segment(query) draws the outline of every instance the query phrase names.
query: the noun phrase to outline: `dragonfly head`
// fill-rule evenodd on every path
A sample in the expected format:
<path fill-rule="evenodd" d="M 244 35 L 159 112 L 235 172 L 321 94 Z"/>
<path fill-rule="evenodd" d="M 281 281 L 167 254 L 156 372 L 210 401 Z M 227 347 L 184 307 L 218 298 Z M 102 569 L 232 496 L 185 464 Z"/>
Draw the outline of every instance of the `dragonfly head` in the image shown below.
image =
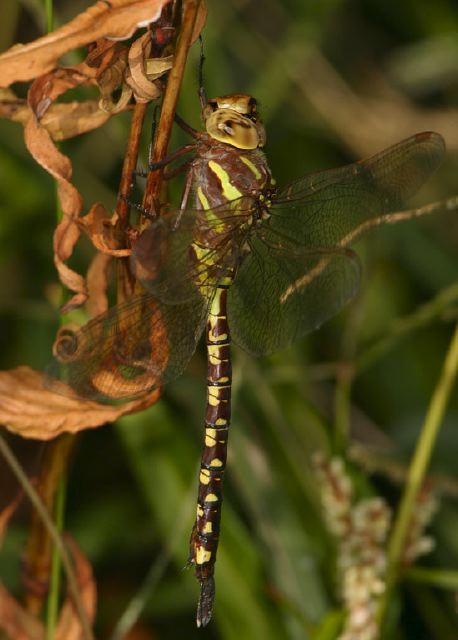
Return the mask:
<path fill-rule="evenodd" d="M 252 96 L 238 94 L 212 98 L 203 106 L 202 115 L 208 133 L 212 138 L 240 149 L 254 149 L 264 146 L 266 137 L 264 127 L 259 119 L 256 100 Z"/>

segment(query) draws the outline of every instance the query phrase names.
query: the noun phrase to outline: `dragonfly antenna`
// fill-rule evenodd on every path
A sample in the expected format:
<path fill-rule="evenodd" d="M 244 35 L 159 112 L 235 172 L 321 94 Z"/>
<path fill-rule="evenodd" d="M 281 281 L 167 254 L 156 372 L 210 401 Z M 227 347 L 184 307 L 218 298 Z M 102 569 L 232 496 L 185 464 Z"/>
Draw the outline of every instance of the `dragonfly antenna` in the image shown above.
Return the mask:
<path fill-rule="evenodd" d="M 203 84 L 203 68 L 205 60 L 204 49 L 203 44 L 203 40 L 201 35 L 199 35 L 200 49 L 200 56 L 198 74 L 198 93 L 200 101 L 201 107 L 202 109 L 206 106 L 207 102 L 207 98 L 205 90 Z"/>

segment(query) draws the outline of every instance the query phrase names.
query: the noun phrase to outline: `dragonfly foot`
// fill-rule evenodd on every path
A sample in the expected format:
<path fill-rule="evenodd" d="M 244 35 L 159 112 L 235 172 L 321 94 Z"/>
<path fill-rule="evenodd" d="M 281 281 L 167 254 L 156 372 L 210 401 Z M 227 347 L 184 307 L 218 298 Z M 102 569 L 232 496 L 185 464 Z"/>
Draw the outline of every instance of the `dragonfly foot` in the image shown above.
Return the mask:
<path fill-rule="evenodd" d="M 215 584 L 213 576 L 211 576 L 202 580 L 199 600 L 197 608 L 196 622 L 198 628 L 206 626 L 210 621 L 212 616 L 214 599 L 215 597 Z"/>

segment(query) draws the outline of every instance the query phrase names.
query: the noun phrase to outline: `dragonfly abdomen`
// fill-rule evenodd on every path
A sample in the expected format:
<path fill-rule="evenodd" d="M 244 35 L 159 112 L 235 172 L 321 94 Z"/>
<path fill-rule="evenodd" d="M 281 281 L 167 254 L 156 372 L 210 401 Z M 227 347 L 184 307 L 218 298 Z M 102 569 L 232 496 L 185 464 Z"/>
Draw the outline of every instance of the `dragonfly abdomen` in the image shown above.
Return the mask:
<path fill-rule="evenodd" d="M 221 268 L 221 278 L 216 286 L 208 314 L 206 336 L 208 363 L 207 392 L 207 405 L 205 421 L 205 435 L 200 468 L 197 513 L 190 541 L 190 561 L 195 567 L 196 576 L 201 585 L 197 616 L 197 626 L 205 626 L 211 618 L 215 591 L 213 576 L 219 539 L 222 501 L 222 486 L 226 463 L 231 407 L 231 390 L 232 376 L 230 354 L 230 337 L 227 316 L 227 293 L 235 274 L 234 265 L 228 264 L 227 268 Z M 197 157 L 193 162 L 191 168 L 195 190 L 196 208 L 208 211 L 208 221 L 213 233 L 209 234 L 197 232 L 193 239 L 192 250 L 194 258 L 201 266 L 196 283 L 204 297 L 209 295 L 209 284 L 213 279 L 211 273 L 218 273 L 216 262 L 220 252 L 211 250 L 226 239 L 229 231 L 234 228 L 234 218 L 239 212 L 245 219 L 243 224 L 252 225 L 253 218 L 243 207 L 243 196 L 259 196 L 271 186 L 271 175 L 263 153 L 258 149 L 242 150 L 212 139 L 210 144 L 204 141 L 198 146 Z M 235 200 L 229 216 L 225 205 Z M 217 215 L 222 210 L 224 217 Z"/>
<path fill-rule="evenodd" d="M 226 465 L 228 432 L 230 423 L 232 371 L 230 356 L 230 337 L 227 319 L 227 291 L 229 284 L 217 286 L 208 316 L 206 339 L 208 356 L 207 405 L 204 428 L 205 434 L 200 468 L 197 513 L 190 543 L 190 562 L 195 565 L 195 572 L 201 586 L 197 617 L 197 626 L 205 626 L 211 616 L 215 591 L 213 575 L 219 538 L 222 500 L 222 484 Z"/>

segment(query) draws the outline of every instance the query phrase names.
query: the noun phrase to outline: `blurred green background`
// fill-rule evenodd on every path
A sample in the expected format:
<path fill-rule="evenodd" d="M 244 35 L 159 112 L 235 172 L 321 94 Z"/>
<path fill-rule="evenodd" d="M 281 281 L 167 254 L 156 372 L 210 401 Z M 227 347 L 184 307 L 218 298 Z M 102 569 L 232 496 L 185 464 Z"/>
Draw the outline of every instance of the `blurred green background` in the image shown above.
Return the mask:
<path fill-rule="evenodd" d="M 329 450 L 336 403 L 336 362 L 358 362 L 374 344 L 396 335 L 396 319 L 410 315 L 441 294 L 449 297 L 428 319 L 388 343 L 357 375 L 352 391 L 352 441 L 378 450 L 401 463 L 408 461 L 441 369 L 458 310 L 458 294 L 449 288 L 458 280 L 458 214 L 444 213 L 372 232 L 357 246 L 365 268 L 360 294 L 340 315 L 288 351 L 256 361 L 234 347 L 234 402 L 221 540 L 216 572 L 217 596 L 214 619 L 206 630 L 195 630 L 194 619 L 198 587 L 191 571 L 183 570 L 194 512 L 205 400 L 205 352 L 201 346 L 184 375 L 165 390 L 162 400 L 150 410 L 82 435 L 69 476 L 66 524 L 94 565 L 99 589 L 98 637 L 107 638 L 148 574 L 146 608 L 130 638 L 335 639 L 339 608 L 332 541 L 321 520 L 315 480 L 310 470 L 310 454 L 317 449 Z M 444 164 L 418 195 L 415 204 L 425 204 L 457 193 L 458 149 L 458 5 L 456 0 L 326 0 L 305 2 L 301 0 L 230 0 L 211 2 L 204 36 L 206 55 L 205 82 L 209 96 L 235 92 L 251 93 L 259 99 L 268 134 L 266 152 L 279 185 L 306 173 L 338 166 L 374 153 L 420 130 L 437 130 L 445 136 L 448 152 Z M 0 369 L 26 364 L 41 370 L 47 363 L 59 317 L 51 302 L 57 279 L 52 262 L 52 235 L 55 219 L 55 190 L 51 179 L 27 154 L 20 125 L 0 120 Z M 115 203 L 130 117 L 122 113 L 99 130 L 61 144 L 74 165 L 74 181 L 85 200 L 85 210 L 98 199 L 110 210 Z M 452 594 L 408 580 L 395 596 L 390 639 L 449 640 L 458 637 Z M 452 498 L 457 488 L 451 481 L 431 530 L 437 548 L 420 563 L 446 570 L 456 568 L 458 513 Z M 0 51 L 44 33 L 44 12 L 38 0 L 9 0 L 0 25 Z M 0 556 L 1 577 L 11 589 L 20 591 L 19 565 L 29 513 L 24 509 L 10 528 Z M 449 477 L 456 470 L 458 401 L 456 389 L 433 458 L 433 472 Z M 200 126 L 196 86 L 198 51 L 196 46 L 189 59 L 178 112 L 194 126 Z M 380 475 L 370 479 L 355 465 L 355 479 L 364 494 L 381 493 L 395 506 L 401 487 Z M 10 438 L 29 472 L 36 470 L 44 445 Z M 61 25 L 90 3 L 55 1 L 56 22 Z M 0 462 L 1 504 L 14 494 L 13 480 Z M 80 266 L 86 264 L 91 251 L 86 245 L 77 256 Z M 148 129 L 146 125 L 142 162 L 146 164 Z M 174 148 L 185 140 L 176 133 Z"/>

